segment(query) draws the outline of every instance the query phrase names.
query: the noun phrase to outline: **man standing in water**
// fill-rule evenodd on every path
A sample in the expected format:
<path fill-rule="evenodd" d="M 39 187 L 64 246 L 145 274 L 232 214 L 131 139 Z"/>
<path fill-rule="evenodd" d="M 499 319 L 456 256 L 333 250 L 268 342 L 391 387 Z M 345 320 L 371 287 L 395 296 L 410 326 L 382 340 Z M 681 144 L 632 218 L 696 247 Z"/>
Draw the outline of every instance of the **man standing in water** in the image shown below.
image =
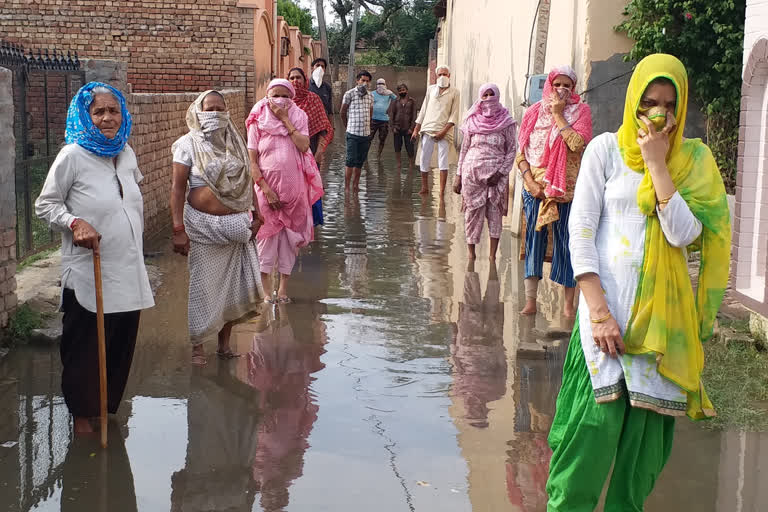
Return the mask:
<path fill-rule="evenodd" d="M 332 96 L 332 90 L 331 85 L 323 80 L 327 66 L 325 58 L 319 57 L 312 62 L 312 66 L 313 70 L 311 76 L 309 87 L 310 92 L 317 94 L 322 100 L 326 114 L 332 120 L 333 109 Z"/>
<path fill-rule="evenodd" d="M 387 88 L 385 79 L 379 78 L 377 81 L 377 87 L 372 93 L 374 104 L 371 132 L 371 141 L 372 143 L 378 131 L 379 137 L 379 144 L 377 158 L 380 159 L 383 151 L 385 142 L 388 135 L 390 118 L 388 113 L 390 108 L 390 104 L 398 98 L 393 92 Z"/>
<path fill-rule="evenodd" d="M 413 140 L 421 135 L 421 143 L 417 157 L 422 175 L 422 186 L 419 193 L 425 196 L 428 192 L 428 179 L 430 170 L 436 166 L 440 171 L 440 198 L 444 196 L 449 166 L 457 163 L 458 159 L 454 143 L 454 127 L 458 122 L 460 98 L 458 90 L 450 86 L 450 70 L 447 66 L 443 65 L 438 67 L 436 71 L 438 76 L 437 83 L 428 87 L 412 136 Z M 433 153 L 437 145 L 437 155 Z"/>
<path fill-rule="evenodd" d="M 354 174 L 353 190 L 358 192 L 362 165 L 366 160 L 370 146 L 371 122 L 374 100 L 368 89 L 372 76 L 368 71 L 363 70 L 357 74 L 357 86 L 344 94 L 340 112 L 342 120 L 346 127 L 346 157 L 345 180 L 345 191 L 350 190 L 350 183 Z"/>
<path fill-rule="evenodd" d="M 389 118 L 394 140 L 394 147 L 398 170 L 402 169 L 401 151 L 404 142 L 407 154 L 409 159 L 409 172 L 413 169 L 415 157 L 415 153 L 413 145 L 413 140 L 411 136 L 415 127 L 416 111 L 415 102 L 413 98 L 409 96 L 407 85 L 403 83 L 397 86 L 398 99 L 390 104 Z"/>

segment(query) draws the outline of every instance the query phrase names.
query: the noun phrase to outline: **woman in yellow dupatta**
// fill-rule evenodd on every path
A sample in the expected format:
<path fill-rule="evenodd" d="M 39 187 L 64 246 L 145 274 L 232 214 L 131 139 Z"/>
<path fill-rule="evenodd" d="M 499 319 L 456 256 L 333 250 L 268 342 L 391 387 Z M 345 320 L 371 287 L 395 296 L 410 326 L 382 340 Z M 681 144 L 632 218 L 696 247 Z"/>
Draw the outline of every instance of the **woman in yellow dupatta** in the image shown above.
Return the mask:
<path fill-rule="evenodd" d="M 704 361 L 702 343 L 711 337 L 714 320 L 727 284 L 730 255 L 730 218 L 723 182 L 711 152 L 700 139 L 683 139 L 688 97 L 688 76 L 682 63 L 671 55 L 655 54 L 638 62 L 627 91 L 623 122 L 618 133 L 607 133 L 595 138 L 585 152 L 576 187 L 569 225 L 574 272 L 583 294 L 565 365 L 563 380 L 549 442 L 553 452 L 547 489 L 549 496 L 548 511 L 588 512 L 596 507 L 610 469 L 614 467 L 606 499 L 605 511 L 641 511 L 673 447 L 674 416 L 686 415 L 697 420 L 715 414 L 700 379 Z M 696 298 L 688 272 L 686 249 L 702 251 Z"/>

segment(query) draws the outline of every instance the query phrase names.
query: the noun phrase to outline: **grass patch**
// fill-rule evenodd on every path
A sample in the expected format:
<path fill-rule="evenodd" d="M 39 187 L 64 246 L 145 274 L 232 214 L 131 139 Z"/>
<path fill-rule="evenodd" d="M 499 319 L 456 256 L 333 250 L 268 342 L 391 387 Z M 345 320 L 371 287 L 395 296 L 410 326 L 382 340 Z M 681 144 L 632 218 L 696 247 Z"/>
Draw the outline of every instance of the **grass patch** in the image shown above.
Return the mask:
<path fill-rule="evenodd" d="M 19 263 L 17 267 L 17 271 L 19 271 L 30 265 L 47 258 L 59 250 L 59 247 L 53 247 L 32 255 L 26 258 Z"/>
<path fill-rule="evenodd" d="M 9 320 L 9 325 L 7 331 L 8 336 L 12 342 L 23 342 L 28 340 L 33 330 L 43 326 L 43 317 L 41 313 L 34 310 L 26 304 L 21 304 L 16 310 Z"/>
<path fill-rule="evenodd" d="M 703 382 L 719 416 L 703 423 L 705 427 L 716 430 L 732 430 L 763 431 L 768 430 L 768 410 L 757 405 L 768 400 L 768 352 L 757 350 L 754 346 L 727 345 L 715 339 L 705 345 L 706 362 L 702 376 Z"/>

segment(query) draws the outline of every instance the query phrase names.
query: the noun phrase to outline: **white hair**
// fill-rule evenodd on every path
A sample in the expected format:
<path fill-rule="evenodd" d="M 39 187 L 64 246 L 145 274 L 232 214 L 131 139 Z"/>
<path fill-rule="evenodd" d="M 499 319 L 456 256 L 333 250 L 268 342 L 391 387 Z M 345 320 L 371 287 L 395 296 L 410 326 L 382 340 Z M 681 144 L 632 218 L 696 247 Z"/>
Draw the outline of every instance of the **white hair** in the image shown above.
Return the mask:
<path fill-rule="evenodd" d="M 119 102 L 119 98 L 117 97 L 113 91 L 106 87 L 102 86 L 97 86 L 92 89 L 91 92 L 92 95 L 105 94 L 109 94 Z"/>
<path fill-rule="evenodd" d="M 440 72 L 440 70 L 446 70 L 450 76 L 451 72 L 449 66 L 445 65 L 441 65 L 437 67 L 435 71 L 436 74 Z"/>

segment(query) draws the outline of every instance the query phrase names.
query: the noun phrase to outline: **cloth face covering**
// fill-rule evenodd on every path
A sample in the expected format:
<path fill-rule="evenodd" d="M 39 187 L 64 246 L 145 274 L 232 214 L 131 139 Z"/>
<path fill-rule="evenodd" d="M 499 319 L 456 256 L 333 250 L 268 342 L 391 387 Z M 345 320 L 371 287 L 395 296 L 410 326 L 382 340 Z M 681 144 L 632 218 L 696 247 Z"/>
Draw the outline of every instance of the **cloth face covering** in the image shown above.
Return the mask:
<path fill-rule="evenodd" d="M 362 96 L 364 96 L 368 93 L 368 89 L 366 85 L 362 84 L 357 85 L 357 89 L 358 93 Z"/>
<path fill-rule="evenodd" d="M 323 68 L 319 66 L 313 70 L 312 75 L 312 79 L 317 87 L 320 87 L 322 84 L 325 72 Z"/>
<path fill-rule="evenodd" d="M 104 157 L 114 157 L 121 153 L 129 139 L 132 125 L 132 119 L 126 105 L 124 97 L 120 91 L 107 84 L 99 82 L 90 82 L 79 89 L 73 98 L 68 109 L 65 136 L 65 143 L 70 144 L 77 144 L 96 155 Z M 103 87 L 111 91 L 120 105 L 122 117 L 121 125 L 115 137 L 111 139 L 107 138 L 93 122 L 90 113 L 90 106 L 94 99 L 92 90 L 98 87 Z"/>
<path fill-rule="evenodd" d="M 285 109 L 289 107 L 293 104 L 292 100 L 290 98 L 280 97 L 273 97 L 269 99 L 271 103 L 280 108 Z"/>
<path fill-rule="evenodd" d="M 494 84 L 488 83 L 480 87 L 477 101 L 469 109 L 460 128 L 465 137 L 474 134 L 487 134 L 499 132 L 516 123 L 509 113 L 508 109 L 501 105 L 500 100 L 500 93 L 498 87 Z M 485 100 L 481 97 L 489 90 L 493 91 L 494 95 Z"/>
<path fill-rule="evenodd" d="M 236 212 L 249 211 L 253 205 L 253 187 L 246 145 L 227 112 L 207 112 L 202 110 L 202 103 L 211 90 L 201 93 L 188 109 L 186 119 L 193 151 L 194 165 L 191 171 L 198 177 L 202 179 L 221 203 L 228 208 Z"/>
<path fill-rule="evenodd" d="M 446 76 L 439 76 L 437 80 L 437 84 L 439 88 L 446 88 L 450 86 L 450 78 Z"/>
<path fill-rule="evenodd" d="M 731 242 L 730 215 L 723 181 L 711 151 L 700 139 L 683 139 L 688 104 L 688 78 L 684 65 L 672 55 L 656 54 L 645 58 L 636 66 L 627 90 L 623 122 L 617 134 L 618 143 L 623 160 L 630 169 L 643 174 L 637 193 L 637 200 L 640 211 L 647 216 L 644 255 L 636 298 L 624 337 L 628 354 L 655 354 L 660 374 L 679 386 L 688 396 L 687 414 L 695 420 L 716 414 L 700 379 L 704 362 L 703 343 L 712 336 L 715 317 L 721 303 L 728 279 L 730 254 Z M 666 160 L 668 170 L 675 187 L 694 215 L 702 224 L 702 234 L 691 249 L 701 251 L 701 262 L 695 301 L 684 250 L 670 245 L 664 236 L 658 216 L 656 192 L 637 140 L 639 128 L 646 128 L 637 117 L 639 104 L 648 86 L 659 77 L 668 80 L 676 87 L 677 97 L 675 117 L 677 128 L 669 134 L 670 144 Z"/>

